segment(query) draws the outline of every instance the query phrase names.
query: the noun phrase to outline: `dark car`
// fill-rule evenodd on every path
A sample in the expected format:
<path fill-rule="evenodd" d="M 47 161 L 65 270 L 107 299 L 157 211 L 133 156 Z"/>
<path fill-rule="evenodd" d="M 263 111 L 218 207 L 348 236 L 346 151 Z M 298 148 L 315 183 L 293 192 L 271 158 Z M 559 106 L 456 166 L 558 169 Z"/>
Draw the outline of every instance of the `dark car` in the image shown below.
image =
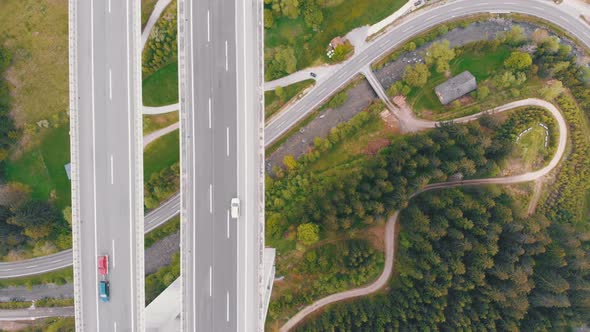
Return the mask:
<path fill-rule="evenodd" d="M 317 76 L 316 73 L 312 72 L 310 72 L 310 76 L 315 78 Z"/>
<path fill-rule="evenodd" d="M 109 282 L 104 280 L 101 280 L 99 284 L 99 296 L 102 302 L 108 302 L 110 298 L 109 289 Z"/>

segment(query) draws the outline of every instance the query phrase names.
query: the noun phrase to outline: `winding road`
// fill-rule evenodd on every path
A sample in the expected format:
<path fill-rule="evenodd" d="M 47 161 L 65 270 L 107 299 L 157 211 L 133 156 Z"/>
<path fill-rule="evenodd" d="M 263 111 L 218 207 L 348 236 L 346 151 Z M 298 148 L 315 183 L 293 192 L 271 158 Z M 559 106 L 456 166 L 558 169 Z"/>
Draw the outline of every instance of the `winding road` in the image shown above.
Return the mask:
<path fill-rule="evenodd" d="M 557 120 L 559 136 L 556 152 L 550 162 L 544 167 L 536 171 L 513 176 L 468 180 L 430 184 L 410 196 L 411 198 L 421 193 L 432 190 L 462 186 L 469 186 L 491 184 L 511 184 L 532 181 L 541 178 L 553 170 L 559 163 L 565 151 L 567 140 L 567 126 L 565 120 L 559 110 L 552 104 L 541 99 L 530 98 L 506 104 L 488 111 L 457 119 L 453 122 L 462 123 L 472 121 L 484 114 L 494 114 L 525 106 L 534 106 L 544 108 L 550 112 Z M 377 280 L 370 285 L 330 295 L 315 302 L 301 310 L 281 327 L 282 332 L 289 331 L 309 315 L 326 306 L 333 303 L 374 293 L 385 286 L 393 273 L 394 255 L 394 229 L 400 210 L 394 212 L 387 222 L 385 238 L 385 259 L 384 270 Z M 436 127 L 437 122 L 419 120 L 424 129 Z"/>
<path fill-rule="evenodd" d="M 376 61 L 396 47 L 401 45 L 411 38 L 436 26 L 450 20 L 481 13 L 519 13 L 541 18 L 553 23 L 567 31 L 585 45 L 590 48 L 590 30 L 587 24 L 580 20 L 577 13 L 567 12 L 551 1 L 543 0 L 454 0 L 444 4 L 430 7 L 424 7 L 400 19 L 394 27 L 377 38 L 347 61 L 338 65 L 338 70 L 326 73 L 307 94 L 300 99 L 272 117 L 267 123 L 265 130 L 265 142 L 267 146 L 285 133 L 295 124 L 302 120 L 364 69 L 367 65 Z"/>

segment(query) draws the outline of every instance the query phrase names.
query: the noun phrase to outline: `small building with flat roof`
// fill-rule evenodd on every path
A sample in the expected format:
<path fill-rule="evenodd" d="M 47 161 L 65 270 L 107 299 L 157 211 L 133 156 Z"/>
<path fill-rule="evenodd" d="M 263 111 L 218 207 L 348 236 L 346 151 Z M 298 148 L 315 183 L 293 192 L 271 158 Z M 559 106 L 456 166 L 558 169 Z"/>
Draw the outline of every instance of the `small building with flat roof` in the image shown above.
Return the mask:
<path fill-rule="evenodd" d="M 440 101 L 444 106 L 455 100 L 477 89 L 477 85 L 475 77 L 468 71 L 465 71 L 460 74 L 456 76 L 437 86 L 436 85 L 435 91 Z"/>

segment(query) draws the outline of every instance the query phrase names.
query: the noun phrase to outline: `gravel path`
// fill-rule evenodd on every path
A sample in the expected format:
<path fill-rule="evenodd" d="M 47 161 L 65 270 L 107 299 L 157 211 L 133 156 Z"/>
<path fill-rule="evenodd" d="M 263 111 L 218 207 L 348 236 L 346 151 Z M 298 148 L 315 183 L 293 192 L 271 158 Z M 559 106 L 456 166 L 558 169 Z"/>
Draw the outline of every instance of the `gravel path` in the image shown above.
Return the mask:
<path fill-rule="evenodd" d="M 546 108 L 557 120 L 559 131 L 559 142 L 554 156 L 547 166 L 539 170 L 519 175 L 513 176 L 459 181 L 438 183 L 428 185 L 422 189 L 410 196 L 410 198 L 421 193 L 431 190 L 462 186 L 471 186 L 483 184 L 511 184 L 531 181 L 542 177 L 546 175 L 555 168 L 561 159 L 565 150 L 567 141 L 567 125 L 559 110 L 552 103 L 537 99 L 531 98 L 514 102 L 492 109 L 492 110 L 457 119 L 456 121 L 462 123 L 473 121 L 483 114 L 492 113 L 498 113 L 524 106 L 536 106 Z M 302 309 L 286 323 L 280 328 L 281 332 L 286 332 L 293 328 L 309 315 L 330 304 L 362 296 L 365 296 L 375 292 L 387 285 L 393 271 L 394 255 L 394 235 L 395 223 L 399 215 L 399 211 L 395 211 L 387 222 L 385 239 L 386 255 L 384 269 L 379 278 L 374 282 L 366 286 L 330 295 L 321 299 Z M 431 122 L 430 127 L 434 127 L 437 122 Z"/>

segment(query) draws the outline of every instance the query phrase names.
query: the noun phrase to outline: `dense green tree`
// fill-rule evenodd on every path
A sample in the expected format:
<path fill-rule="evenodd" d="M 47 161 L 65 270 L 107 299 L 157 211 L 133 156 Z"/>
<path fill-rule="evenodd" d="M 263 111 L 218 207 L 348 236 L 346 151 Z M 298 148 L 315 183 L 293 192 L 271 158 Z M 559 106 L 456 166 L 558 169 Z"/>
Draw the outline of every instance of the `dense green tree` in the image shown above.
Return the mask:
<path fill-rule="evenodd" d="M 285 16 L 291 19 L 294 19 L 298 17 L 300 12 L 299 5 L 299 0 L 281 0 L 280 3 L 281 9 L 283 16 Z"/>
<path fill-rule="evenodd" d="M 264 27 L 267 29 L 272 28 L 274 24 L 273 12 L 269 9 L 264 9 Z"/>
<path fill-rule="evenodd" d="M 419 63 L 413 66 L 407 66 L 404 72 L 403 77 L 404 81 L 409 85 L 415 87 L 423 87 L 427 82 L 430 75 L 430 72 L 425 64 Z"/>
<path fill-rule="evenodd" d="M 265 56 L 270 56 L 270 61 L 267 61 L 267 66 L 265 74 L 268 80 L 278 77 L 293 73 L 296 69 L 297 64 L 297 60 L 295 56 L 295 52 L 293 48 L 288 46 L 282 46 L 275 48 L 272 52 L 268 52 Z"/>
<path fill-rule="evenodd" d="M 312 223 L 305 223 L 297 226 L 297 240 L 301 243 L 305 245 L 311 245 L 319 240 L 319 225 Z"/>
<path fill-rule="evenodd" d="M 426 65 L 430 66 L 435 65 L 435 70 L 439 73 L 443 73 L 449 70 L 449 64 L 451 60 L 455 58 L 455 50 L 450 47 L 450 43 L 447 39 L 442 41 L 433 43 L 427 50 L 425 56 Z"/>
<path fill-rule="evenodd" d="M 525 52 L 516 51 L 511 53 L 511 55 L 504 61 L 504 65 L 507 69 L 520 71 L 529 68 L 532 64 L 532 60 L 531 55 Z"/>
<path fill-rule="evenodd" d="M 545 99 L 550 100 L 554 99 L 558 96 L 565 91 L 565 89 L 561 81 L 554 81 L 547 84 L 542 88 L 541 88 L 539 92 L 543 97 Z"/>
<path fill-rule="evenodd" d="M 311 28 L 316 31 L 319 30 L 324 18 L 323 14 L 322 9 L 319 3 L 319 0 L 302 0 L 301 7 L 303 12 L 304 20 L 307 26 Z"/>

